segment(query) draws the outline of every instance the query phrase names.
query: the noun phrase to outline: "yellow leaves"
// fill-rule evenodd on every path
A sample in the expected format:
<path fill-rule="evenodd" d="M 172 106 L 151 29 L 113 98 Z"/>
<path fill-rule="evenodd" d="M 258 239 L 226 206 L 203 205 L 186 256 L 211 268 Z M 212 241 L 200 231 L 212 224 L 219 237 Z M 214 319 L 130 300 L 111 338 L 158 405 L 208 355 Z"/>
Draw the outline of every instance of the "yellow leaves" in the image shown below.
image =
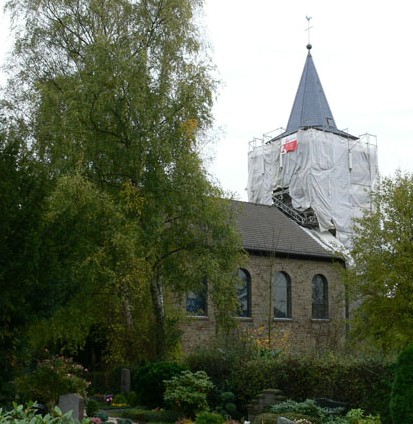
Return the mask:
<path fill-rule="evenodd" d="M 188 118 L 185 122 L 181 123 L 181 130 L 185 138 L 191 141 L 195 141 L 196 132 L 198 128 L 198 120 L 193 118 Z"/>
<path fill-rule="evenodd" d="M 144 199 L 141 195 L 138 187 L 137 187 L 128 179 L 123 185 L 120 194 L 121 199 L 124 201 L 127 211 L 135 213 L 139 216 L 144 204 Z"/>

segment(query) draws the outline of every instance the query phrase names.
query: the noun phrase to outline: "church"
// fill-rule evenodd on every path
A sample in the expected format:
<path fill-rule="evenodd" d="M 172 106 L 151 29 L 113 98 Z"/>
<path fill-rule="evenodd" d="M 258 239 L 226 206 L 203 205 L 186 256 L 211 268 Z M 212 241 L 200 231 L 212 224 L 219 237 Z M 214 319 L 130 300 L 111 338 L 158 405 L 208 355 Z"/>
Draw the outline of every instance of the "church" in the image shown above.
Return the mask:
<path fill-rule="evenodd" d="M 349 309 L 341 273 L 348 263 L 353 221 L 371 207 L 370 196 L 378 174 L 376 137 L 366 134 L 357 137 L 337 128 L 311 54 L 312 46 L 308 43 L 306 60 L 286 129 L 251 143 L 248 158 L 248 202 L 232 201 L 236 219 L 236 225 L 242 237 L 243 246 L 248 255 L 247 263 L 238 272 L 240 279 L 238 290 L 239 305 L 238 327 L 271 344 L 272 348 L 299 351 L 323 351 L 340 349 L 345 341 Z M 191 293 L 186 300 L 187 318 L 183 328 L 183 349 L 189 351 L 199 346 L 207 346 L 215 336 L 214 306 L 208 301 L 208 296 Z"/>

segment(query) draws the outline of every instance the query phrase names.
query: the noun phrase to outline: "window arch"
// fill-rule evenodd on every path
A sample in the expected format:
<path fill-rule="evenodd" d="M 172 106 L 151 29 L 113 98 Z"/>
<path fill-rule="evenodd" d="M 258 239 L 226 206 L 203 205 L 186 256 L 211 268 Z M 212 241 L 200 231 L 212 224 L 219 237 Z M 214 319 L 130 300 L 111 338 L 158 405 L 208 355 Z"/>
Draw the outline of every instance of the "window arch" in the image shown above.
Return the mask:
<path fill-rule="evenodd" d="M 207 316 L 207 284 L 206 279 L 202 281 L 199 289 L 192 291 L 187 294 L 186 301 L 186 310 L 190 315 L 195 316 Z"/>
<path fill-rule="evenodd" d="M 238 272 L 239 283 L 237 283 L 236 288 L 238 299 L 238 305 L 237 316 L 242 317 L 251 317 L 251 277 L 248 271 L 239 267 Z"/>
<path fill-rule="evenodd" d="M 312 282 L 312 319 L 329 319 L 328 302 L 328 282 L 325 276 L 318 274 L 313 277 Z"/>
<path fill-rule="evenodd" d="M 284 272 L 276 272 L 273 282 L 273 302 L 274 318 L 292 318 L 292 307 L 291 284 L 291 280 L 288 274 Z"/>

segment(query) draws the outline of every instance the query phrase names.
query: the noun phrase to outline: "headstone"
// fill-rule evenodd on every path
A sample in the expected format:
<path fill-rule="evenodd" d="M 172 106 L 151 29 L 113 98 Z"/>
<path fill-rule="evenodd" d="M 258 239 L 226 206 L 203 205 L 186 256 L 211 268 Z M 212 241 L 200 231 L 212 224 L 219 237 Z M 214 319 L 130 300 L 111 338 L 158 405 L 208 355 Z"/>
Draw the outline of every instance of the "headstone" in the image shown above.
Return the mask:
<path fill-rule="evenodd" d="M 124 368 L 122 368 L 121 371 L 121 392 L 122 394 L 131 392 L 130 391 L 130 369 Z"/>
<path fill-rule="evenodd" d="M 58 405 L 62 412 L 65 413 L 72 411 L 72 416 L 77 422 L 81 422 L 84 418 L 85 404 L 84 399 L 81 395 L 74 393 L 62 395 L 59 398 L 59 403 Z"/>
<path fill-rule="evenodd" d="M 294 424 L 294 421 L 292 421 L 284 417 L 278 417 L 277 422 L 277 424 Z"/>

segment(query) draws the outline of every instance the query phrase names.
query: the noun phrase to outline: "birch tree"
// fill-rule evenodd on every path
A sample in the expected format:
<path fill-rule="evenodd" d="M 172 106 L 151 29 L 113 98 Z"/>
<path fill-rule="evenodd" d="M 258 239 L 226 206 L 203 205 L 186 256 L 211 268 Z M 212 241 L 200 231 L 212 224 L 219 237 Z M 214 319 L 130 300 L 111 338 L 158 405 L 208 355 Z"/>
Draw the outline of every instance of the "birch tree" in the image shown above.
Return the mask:
<path fill-rule="evenodd" d="M 150 333 L 154 341 L 154 357 L 165 357 L 170 347 L 168 336 L 174 332 L 168 327 L 169 319 L 166 292 L 179 295 L 195 289 L 206 276 L 211 296 L 217 306 L 219 324 L 228 325 L 235 303 L 234 272 L 240 259 L 240 244 L 221 190 L 212 184 L 200 157 L 200 141 L 212 123 L 211 111 L 216 85 L 196 20 L 203 4 L 200 0 L 10 0 L 7 7 L 16 18 L 15 60 L 10 66 L 13 77 L 6 95 L 7 116 L 12 120 L 25 123 L 28 133 L 28 141 L 56 181 L 45 222 L 61 234 L 56 243 L 67 241 L 68 250 L 63 262 L 70 277 L 70 287 L 77 287 L 77 299 L 85 293 L 92 293 L 89 304 L 104 293 L 108 296 L 115 294 L 123 314 L 119 314 L 121 326 L 135 332 L 140 321 L 152 322 L 142 304 L 150 299 L 150 312 L 154 324 Z M 97 319 L 92 307 L 83 317 L 76 314 L 79 332 L 72 338 L 76 345 L 80 345 Z M 62 343 L 67 342 L 72 334 L 62 317 L 54 323 Z M 74 232 L 78 237 L 69 241 L 67 231 Z M 74 307 L 73 298 L 69 298 L 65 306 Z M 119 288 L 113 292 L 107 289 L 111 283 Z"/>

